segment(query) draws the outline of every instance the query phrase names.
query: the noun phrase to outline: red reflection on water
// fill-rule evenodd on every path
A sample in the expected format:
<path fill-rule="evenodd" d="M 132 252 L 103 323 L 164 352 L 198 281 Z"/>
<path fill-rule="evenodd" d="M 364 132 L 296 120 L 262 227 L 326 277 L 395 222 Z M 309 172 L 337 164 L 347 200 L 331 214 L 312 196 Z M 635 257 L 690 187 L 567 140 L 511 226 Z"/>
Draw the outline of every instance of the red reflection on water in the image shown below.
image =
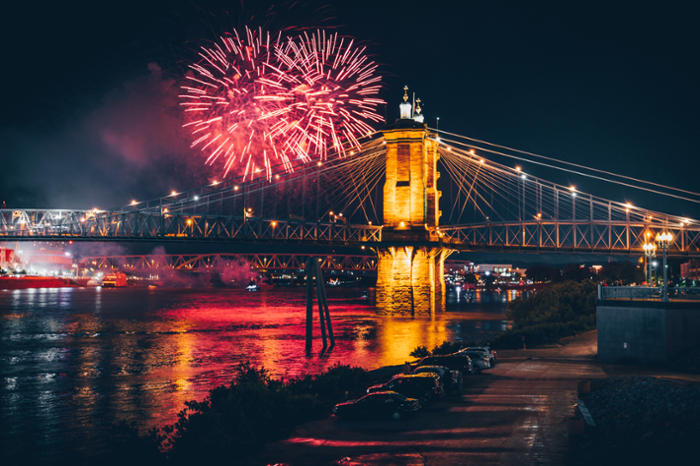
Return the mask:
<path fill-rule="evenodd" d="M 90 431 L 91 426 L 123 420 L 136 422 L 145 427 L 160 426 L 174 422 L 187 400 L 202 400 L 213 387 L 230 384 L 237 364 L 248 359 L 256 366 L 265 366 L 273 377 L 288 379 L 318 373 L 338 362 L 368 369 L 403 364 L 416 346 L 434 347 L 446 340 L 476 338 L 499 332 L 505 324 L 504 317 L 506 296 L 495 295 L 488 303 L 479 296 L 475 304 L 460 303 L 460 312 L 447 312 L 433 318 L 378 316 L 370 303 L 360 298 L 362 289 L 328 289 L 329 301 L 337 345 L 322 356 L 317 307 L 314 311 L 314 349 L 311 355 L 305 355 L 305 290 L 298 288 L 275 288 L 253 293 L 228 289 L 73 289 L 69 291 L 0 293 L 4 341 L 0 357 L 7 362 L 3 395 L 14 402 L 2 413 L 14 430 L 7 437 L 28 442 L 62 442 L 62 431 Z M 47 425 L 63 427 L 47 433 Z M 33 407 L 29 414 L 22 407 Z"/>

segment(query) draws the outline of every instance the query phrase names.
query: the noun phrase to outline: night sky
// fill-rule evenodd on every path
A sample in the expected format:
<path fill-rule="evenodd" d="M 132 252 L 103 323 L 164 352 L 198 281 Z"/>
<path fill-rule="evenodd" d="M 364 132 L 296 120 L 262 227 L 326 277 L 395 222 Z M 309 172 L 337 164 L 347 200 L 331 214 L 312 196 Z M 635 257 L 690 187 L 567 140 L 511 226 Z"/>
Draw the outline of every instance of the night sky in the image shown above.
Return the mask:
<path fill-rule="evenodd" d="M 193 58 L 200 40 L 214 39 L 230 26 L 269 24 L 275 27 L 333 27 L 364 42 L 382 69 L 388 120 L 395 120 L 405 83 L 421 98 L 430 127 L 439 116 L 441 129 L 532 152 L 698 192 L 698 164 L 700 152 L 700 77 L 698 7 L 695 2 L 654 2 L 396 1 L 360 0 L 341 2 L 311 2 L 273 8 L 274 17 L 262 15 L 273 2 L 198 2 L 175 1 L 129 2 L 16 2 L 4 11 L 3 96 L 0 131 L 3 143 L 0 197 L 11 207 L 105 208 L 196 186 L 211 176 L 189 149 L 189 138 L 180 129 L 176 94 L 186 61 Z M 700 218 L 700 206 L 522 164 L 526 172 L 605 197 L 675 214 Z"/>

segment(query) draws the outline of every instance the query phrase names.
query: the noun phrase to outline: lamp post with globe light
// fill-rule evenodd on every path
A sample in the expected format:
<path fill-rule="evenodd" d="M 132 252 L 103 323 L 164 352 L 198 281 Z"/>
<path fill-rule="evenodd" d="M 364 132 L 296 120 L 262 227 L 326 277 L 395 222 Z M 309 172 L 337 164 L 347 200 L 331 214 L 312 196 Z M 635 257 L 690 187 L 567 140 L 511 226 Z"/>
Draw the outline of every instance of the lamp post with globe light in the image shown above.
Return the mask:
<path fill-rule="evenodd" d="M 649 286 L 651 286 L 651 281 L 652 275 L 651 271 L 652 263 L 651 259 L 655 257 L 656 250 L 656 246 L 652 243 L 647 243 L 643 245 L 647 263 L 645 270 L 646 280 Z"/>
<path fill-rule="evenodd" d="M 661 248 L 663 253 L 663 277 L 664 281 L 662 301 L 668 301 L 667 273 L 666 258 L 666 252 L 670 244 L 674 237 L 669 233 L 661 233 L 656 236 L 656 242 L 659 248 Z"/>

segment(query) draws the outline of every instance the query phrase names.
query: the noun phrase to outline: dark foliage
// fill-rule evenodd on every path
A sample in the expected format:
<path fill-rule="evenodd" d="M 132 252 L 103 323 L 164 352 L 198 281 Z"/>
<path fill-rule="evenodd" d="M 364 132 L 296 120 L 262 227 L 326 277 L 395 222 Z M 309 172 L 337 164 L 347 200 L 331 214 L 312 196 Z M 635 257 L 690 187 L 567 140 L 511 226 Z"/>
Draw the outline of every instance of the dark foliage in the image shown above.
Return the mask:
<path fill-rule="evenodd" d="M 562 270 L 562 279 L 565 281 L 571 281 L 580 282 L 591 278 L 589 268 L 576 263 L 569 263 L 564 266 Z"/>
<path fill-rule="evenodd" d="M 535 282 L 547 282 L 556 283 L 561 280 L 561 272 L 558 268 L 554 267 L 550 267 L 545 265 L 540 264 L 536 264 L 528 268 L 526 274 L 527 278 Z"/>
<path fill-rule="evenodd" d="M 443 341 L 443 343 L 434 347 L 432 351 L 432 355 L 447 355 L 452 354 L 460 350 L 463 345 L 459 342 L 453 342 Z"/>
<path fill-rule="evenodd" d="M 599 273 L 598 278 L 603 281 L 609 284 L 619 283 L 621 285 L 630 285 L 634 283 L 639 284 L 644 280 L 644 270 L 628 260 L 624 262 L 611 262 L 602 268 Z"/>
<path fill-rule="evenodd" d="M 491 341 L 491 345 L 496 348 L 515 348 L 522 347 L 524 337 L 527 345 L 537 345 L 555 342 L 561 338 L 583 332 L 595 328 L 595 314 L 596 284 L 589 280 L 579 283 L 570 281 L 557 284 L 538 293 L 526 299 L 517 299 L 508 304 L 507 318 L 513 322 L 513 327 Z"/>
<path fill-rule="evenodd" d="M 436 345 L 430 352 L 426 346 L 419 346 L 414 349 L 409 355 L 417 359 L 432 355 L 449 355 L 454 353 L 460 350 L 465 345 L 460 342 L 455 342 L 443 341 L 440 345 Z"/>
<path fill-rule="evenodd" d="M 598 378 L 591 382 L 591 392 L 585 400 L 597 427 L 586 426 L 584 435 L 572 439 L 572 459 L 566 463 L 586 465 L 620 465 L 625 464 L 638 465 L 689 464 L 695 462 L 700 444 L 700 422 L 700 387 L 696 384 L 686 386 L 670 381 L 646 377 Z"/>
<path fill-rule="evenodd" d="M 340 365 L 335 365 L 322 374 L 284 382 L 272 379 L 264 368 L 255 368 L 248 361 L 237 366 L 235 378 L 228 387 L 222 386 L 212 389 L 205 401 L 187 401 L 175 424 L 141 437 L 134 428 L 121 427 L 121 436 L 115 437 L 113 450 L 120 452 L 119 464 L 141 462 L 141 458 L 149 459 L 147 464 L 215 464 L 223 461 L 227 464 L 238 464 L 241 460 L 259 451 L 266 443 L 286 438 L 296 425 L 328 415 L 333 405 L 350 398 L 361 396 L 368 385 L 376 382 L 371 374 L 363 369 Z"/>
<path fill-rule="evenodd" d="M 422 358 L 430 355 L 431 354 L 427 347 L 425 346 L 417 346 L 409 355 L 417 359 L 422 359 Z"/>

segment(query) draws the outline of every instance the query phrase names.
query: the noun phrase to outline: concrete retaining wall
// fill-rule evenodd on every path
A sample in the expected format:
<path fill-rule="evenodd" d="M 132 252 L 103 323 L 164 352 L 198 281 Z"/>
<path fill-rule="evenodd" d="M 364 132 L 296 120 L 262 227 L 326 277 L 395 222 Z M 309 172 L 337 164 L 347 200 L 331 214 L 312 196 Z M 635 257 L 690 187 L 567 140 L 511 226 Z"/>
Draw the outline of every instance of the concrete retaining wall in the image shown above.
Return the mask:
<path fill-rule="evenodd" d="M 637 362 L 641 364 L 651 364 L 667 362 L 675 356 L 685 351 L 700 345 L 700 302 L 673 301 L 667 303 L 655 301 L 597 300 L 598 360 L 605 363 L 626 362 Z"/>

